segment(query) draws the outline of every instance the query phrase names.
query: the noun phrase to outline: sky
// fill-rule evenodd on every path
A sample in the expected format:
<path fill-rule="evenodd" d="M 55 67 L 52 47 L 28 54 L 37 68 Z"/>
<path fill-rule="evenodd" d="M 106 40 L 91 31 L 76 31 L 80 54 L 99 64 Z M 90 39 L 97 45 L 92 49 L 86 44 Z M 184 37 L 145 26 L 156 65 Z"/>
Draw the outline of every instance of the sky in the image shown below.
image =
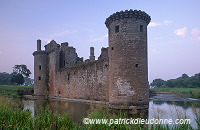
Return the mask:
<path fill-rule="evenodd" d="M 180 77 L 184 72 L 190 76 L 200 72 L 200 18 L 198 13 L 200 9 L 199 10 L 200 0 L 167 0 L 163 1 L 159 0 L 83 0 L 0 0 L 0 72 L 7 72 L 11 74 L 13 65 L 22 64 L 26 64 L 33 74 L 33 57 L 32 53 L 36 50 L 36 43 L 37 39 L 42 39 L 42 50 L 49 41 L 54 39 L 57 43 L 68 42 L 70 46 L 75 47 L 79 57 L 89 58 L 89 49 L 91 46 L 95 47 L 95 55 L 97 59 L 100 54 L 101 47 L 108 47 L 108 31 L 104 23 L 107 17 L 118 11 L 133 9 L 145 11 L 147 13 L 151 16 L 151 21 L 148 27 L 148 72 L 149 82 L 157 78 L 161 78 L 166 80 Z"/>

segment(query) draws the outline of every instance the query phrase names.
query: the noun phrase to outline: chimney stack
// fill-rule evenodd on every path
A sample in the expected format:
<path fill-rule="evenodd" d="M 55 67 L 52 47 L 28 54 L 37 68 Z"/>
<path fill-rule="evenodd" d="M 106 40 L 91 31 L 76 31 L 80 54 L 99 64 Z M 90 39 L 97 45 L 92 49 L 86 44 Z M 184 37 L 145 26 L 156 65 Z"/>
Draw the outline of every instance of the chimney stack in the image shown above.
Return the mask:
<path fill-rule="evenodd" d="M 95 60 L 94 51 L 94 47 L 90 47 L 90 58 L 89 56 L 90 61 L 94 61 Z"/>
<path fill-rule="evenodd" d="M 37 51 L 41 51 L 41 40 L 39 38 L 37 41 Z"/>

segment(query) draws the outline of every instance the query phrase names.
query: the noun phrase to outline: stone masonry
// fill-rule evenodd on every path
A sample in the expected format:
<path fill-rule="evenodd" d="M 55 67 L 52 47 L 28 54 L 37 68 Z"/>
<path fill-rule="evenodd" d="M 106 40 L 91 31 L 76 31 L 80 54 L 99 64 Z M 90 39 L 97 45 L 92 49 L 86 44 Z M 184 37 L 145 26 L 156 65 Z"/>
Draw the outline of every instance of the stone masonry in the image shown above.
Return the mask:
<path fill-rule="evenodd" d="M 107 48 L 102 48 L 101 53 L 97 60 L 95 60 L 94 47 L 90 47 L 90 54 L 89 59 L 85 60 L 77 55 L 76 49 L 70 46 L 67 42 L 58 44 L 53 40 L 45 46 L 45 50 L 41 50 L 41 40 L 37 40 L 37 51 L 33 52 L 34 58 L 34 95 L 47 95 L 50 97 L 58 97 L 76 99 L 81 99 L 93 101 L 103 101 L 108 102 L 111 108 L 122 109 L 131 109 L 137 106 L 141 106 L 146 107 L 148 104 L 149 93 L 148 82 L 147 35 L 147 26 L 151 19 L 149 15 L 142 11 L 134 10 L 127 10 L 125 11 L 117 12 L 107 18 L 105 22 L 107 29 L 108 27 L 109 44 Z"/>

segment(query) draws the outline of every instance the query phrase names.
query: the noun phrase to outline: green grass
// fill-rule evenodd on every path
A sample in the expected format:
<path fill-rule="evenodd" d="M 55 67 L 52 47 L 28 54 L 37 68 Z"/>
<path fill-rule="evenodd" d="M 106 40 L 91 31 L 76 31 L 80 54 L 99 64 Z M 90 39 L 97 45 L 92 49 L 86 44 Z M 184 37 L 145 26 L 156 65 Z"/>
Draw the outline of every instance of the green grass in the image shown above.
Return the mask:
<path fill-rule="evenodd" d="M 120 124 L 121 125 L 114 124 L 110 125 L 100 124 L 88 124 L 88 125 L 81 123 L 80 124 L 73 122 L 67 113 L 60 115 L 56 113 L 53 113 L 48 107 L 40 112 L 37 116 L 33 117 L 32 117 L 30 112 L 28 111 L 23 111 L 13 101 L 6 98 L 0 96 L 0 129 L 4 130 L 13 130 L 17 129 L 22 130 L 67 130 L 79 130 L 77 129 L 86 130 L 115 130 L 113 129 L 120 130 L 127 130 L 131 129 L 138 130 L 171 130 L 169 129 L 178 130 L 186 130 L 190 129 L 191 130 L 193 129 L 189 124 L 185 125 L 178 125 L 174 126 L 164 125 L 156 125 L 158 124 L 150 125 L 145 125 L 135 124 L 130 125 Z M 107 119 L 121 119 L 129 117 L 124 113 L 122 112 L 115 114 L 110 115 L 108 111 L 104 111 L 102 106 L 102 108 L 96 108 L 90 111 L 87 117 L 91 119 L 102 119 L 100 118 Z M 196 118 L 196 123 L 199 125 L 200 120 L 199 115 L 197 119 Z M 199 111 L 197 111 L 197 114 L 199 114 Z M 198 126 L 199 130 L 200 126 Z"/>
<path fill-rule="evenodd" d="M 156 91 L 158 93 L 171 93 L 178 94 L 180 96 L 187 97 L 196 98 L 200 98 L 200 88 L 153 88 L 150 90 Z"/>
<path fill-rule="evenodd" d="M 32 87 L 34 86 L 12 86 L 0 85 L 0 96 L 4 96 L 14 98 L 19 96 L 17 92 L 17 90 L 24 89 L 34 88 Z"/>

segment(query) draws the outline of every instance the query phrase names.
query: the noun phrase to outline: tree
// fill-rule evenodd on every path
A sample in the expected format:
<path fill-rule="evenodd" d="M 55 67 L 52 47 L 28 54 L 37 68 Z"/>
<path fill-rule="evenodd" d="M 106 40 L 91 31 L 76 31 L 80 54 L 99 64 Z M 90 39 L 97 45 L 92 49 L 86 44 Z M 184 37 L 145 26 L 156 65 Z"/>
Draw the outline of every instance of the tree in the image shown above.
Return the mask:
<path fill-rule="evenodd" d="M 168 80 L 165 82 L 166 83 L 164 84 L 170 88 L 174 87 L 172 83 L 172 80 Z"/>
<path fill-rule="evenodd" d="M 12 83 L 16 83 L 18 85 L 22 85 L 24 82 L 24 78 L 22 74 L 17 74 L 13 75 L 13 76 L 11 80 Z"/>
<path fill-rule="evenodd" d="M 4 72 L 1 73 L 0 71 L 0 85 L 12 85 L 11 78 L 12 80 L 12 75 L 8 73 Z"/>
<path fill-rule="evenodd" d="M 169 88 L 196 88 L 200 87 L 200 73 L 196 74 L 195 75 L 190 77 L 186 74 L 181 74 L 183 75 L 175 79 L 170 79 L 166 81 L 164 81 L 161 79 L 157 79 L 153 80 L 153 81 L 150 85 L 153 87 Z"/>
<path fill-rule="evenodd" d="M 189 76 L 188 75 L 184 73 L 184 75 L 183 73 L 181 78 L 189 78 Z"/>
<path fill-rule="evenodd" d="M 27 86 L 32 86 L 34 84 L 34 80 L 30 78 L 25 77 L 24 80 L 24 84 L 22 85 Z"/>
<path fill-rule="evenodd" d="M 17 84 L 18 85 L 22 85 L 25 81 L 24 77 L 25 78 L 27 79 L 30 75 L 32 73 L 30 71 L 27 67 L 27 66 L 23 64 L 21 65 L 16 65 L 13 67 L 13 71 L 12 76 L 13 74 L 11 81 L 12 82 Z"/>
<path fill-rule="evenodd" d="M 165 83 L 165 81 L 161 79 L 157 79 L 153 80 L 151 84 L 150 85 L 150 86 L 159 88 L 161 86 Z"/>
<path fill-rule="evenodd" d="M 31 73 L 29 69 L 28 69 L 26 65 L 22 64 L 23 65 L 15 65 L 13 68 L 13 74 L 20 74 L 24 77 L 29 77 Z"/>

